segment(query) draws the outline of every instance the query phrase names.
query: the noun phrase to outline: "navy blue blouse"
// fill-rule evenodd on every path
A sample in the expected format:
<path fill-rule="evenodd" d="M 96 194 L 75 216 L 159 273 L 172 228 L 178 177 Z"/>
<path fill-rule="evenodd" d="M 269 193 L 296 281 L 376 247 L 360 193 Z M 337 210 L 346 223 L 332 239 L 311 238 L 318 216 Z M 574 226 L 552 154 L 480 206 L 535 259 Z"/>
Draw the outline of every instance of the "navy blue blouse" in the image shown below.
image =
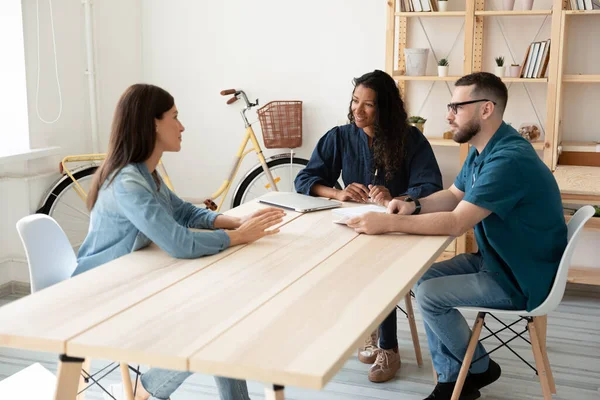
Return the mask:
<path fill-rule="evenodd" d="M 321 184 L 332 188 L 341 175 L 345 186 L 353 183 L 380 185 L 385 186 L 390 192 L 393 197 L 408 195 L 414 198 L 422 198 L 442 189 L 442 179 L 440 170 L 430 144 L 421 132 L 416 127 L 411 127 L 405 143 L 405 155 L 400 171 L 389 183 L 385 178 L 385 173 L 383 169 L 375 170 L 373 148 L 369 148 L 367 134 L 353 123 L 333 128 L 321 138 L 313 152 L 308 164 L 297 176 L 295 180 L 295 187 L 297 192 L 309 195 L 313 184 Z"/>

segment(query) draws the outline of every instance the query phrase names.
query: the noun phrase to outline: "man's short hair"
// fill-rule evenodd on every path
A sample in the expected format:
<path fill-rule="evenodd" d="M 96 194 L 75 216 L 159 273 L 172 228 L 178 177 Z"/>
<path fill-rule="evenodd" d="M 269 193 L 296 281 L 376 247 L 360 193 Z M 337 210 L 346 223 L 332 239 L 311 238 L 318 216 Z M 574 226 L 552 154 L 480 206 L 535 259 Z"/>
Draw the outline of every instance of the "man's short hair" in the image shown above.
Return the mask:
<path fill-rule="evenodd" d="M 461 77 L 456 81 L 455 86 L 469 86 L 474 85 L 472 96 L 475 98 L 486 98 L 496 102 L 496 107 L 502 116 L 507 105 L 508 91 L 506 86 L 500 78 L 493 74 L 485 72 L 477 72 Z"/>

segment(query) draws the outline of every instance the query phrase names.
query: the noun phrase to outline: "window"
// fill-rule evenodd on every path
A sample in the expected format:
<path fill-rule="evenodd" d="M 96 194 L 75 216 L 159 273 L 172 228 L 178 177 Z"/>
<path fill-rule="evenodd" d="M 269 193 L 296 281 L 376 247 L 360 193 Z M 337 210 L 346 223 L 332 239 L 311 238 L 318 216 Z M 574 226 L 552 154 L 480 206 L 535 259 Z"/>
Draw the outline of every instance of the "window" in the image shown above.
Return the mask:
<path fill-rule="evenodd" d="M 21 0 L 7 0 L 0 3 L 0 50 L 2 55 L 0 65 L 0 126 L 0 156 L 15 153 L 29 149 L 29 132 L 26 75 L 24 49 L 23 18 L 21 4 Z"/>

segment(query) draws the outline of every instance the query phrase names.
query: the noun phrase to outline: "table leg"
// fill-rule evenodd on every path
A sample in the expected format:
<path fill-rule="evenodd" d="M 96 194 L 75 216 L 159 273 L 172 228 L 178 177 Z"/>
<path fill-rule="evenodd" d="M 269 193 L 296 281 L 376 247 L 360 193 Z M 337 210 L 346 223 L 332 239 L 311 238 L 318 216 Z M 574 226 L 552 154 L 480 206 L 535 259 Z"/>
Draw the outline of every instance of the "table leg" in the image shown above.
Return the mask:
<path fill-rule="evenodd" d="M 80 358 L 75 358 L 62 354 L 59 358 L 60 360 L 58 368 L 57 381 L 56 388 L 54 396 L 54 400 L 76 399 L 79 383 L 79 379 L 84 359 Z"/>
<path fill-rule="evenodd" d="M 267 385 L 265 388 L 265 400 L 284 400 L 284 386 L 278 385 Z"/>

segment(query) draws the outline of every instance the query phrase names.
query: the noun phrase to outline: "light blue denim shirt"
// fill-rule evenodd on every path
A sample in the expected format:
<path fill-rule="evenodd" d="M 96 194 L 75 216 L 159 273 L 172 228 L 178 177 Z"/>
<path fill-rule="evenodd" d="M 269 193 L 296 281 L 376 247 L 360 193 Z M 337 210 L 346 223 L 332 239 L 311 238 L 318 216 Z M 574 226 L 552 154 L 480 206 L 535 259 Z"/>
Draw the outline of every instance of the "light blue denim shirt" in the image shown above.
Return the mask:
<path fill-rule="evenodd" d="M 114 180 L 109 184 L 110 178 L 105 182 L 99 192 L 97 200 L 91 212 L 89 231 L 78 253 L 78 265 L 73 274 L 74 276 L 154 243 L 175 258 L 196 258 L 217 253 L 230 245 L 229 237 L 222 229 L 211 232 L 192 232 L 187 228 L 214 229 L 214 221 L 219 214 L 203 208 L 198 208 L 176 196 L 161 180 L 160 190 L 144 163 L 128 165 L 118 172 Z"/>

